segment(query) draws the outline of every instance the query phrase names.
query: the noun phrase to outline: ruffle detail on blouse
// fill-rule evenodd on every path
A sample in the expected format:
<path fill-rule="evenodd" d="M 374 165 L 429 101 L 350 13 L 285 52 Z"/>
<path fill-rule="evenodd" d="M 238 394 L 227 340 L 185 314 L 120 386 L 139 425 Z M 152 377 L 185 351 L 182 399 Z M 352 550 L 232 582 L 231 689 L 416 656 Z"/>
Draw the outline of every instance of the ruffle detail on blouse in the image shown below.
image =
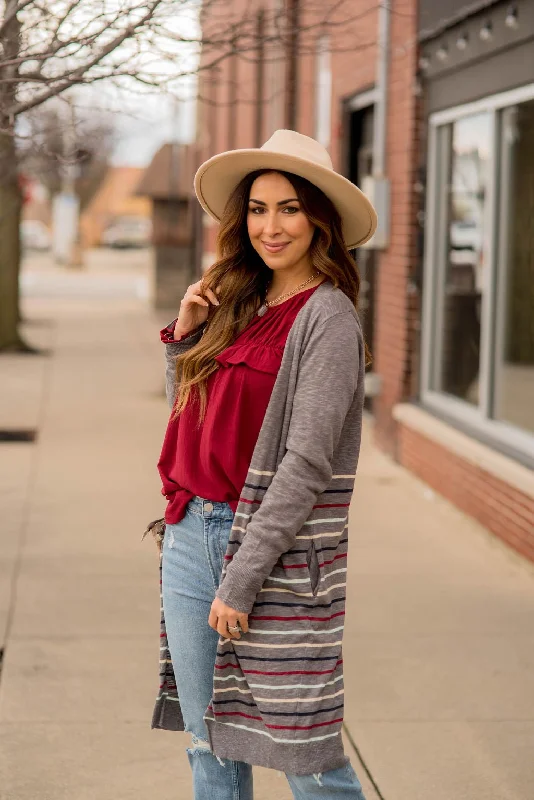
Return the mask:
<path fill-rule="evenodd" d="M 270 374 L 277 375 L 281 364 L 284 348 L 280 346 L 272 346 L 256 343 L 246 342 L 246 343 L 231 345 L 219 355 L 215 357 L 220 365 L 226 367 L 238 364 L 244 364 L 253 369 Z"/>

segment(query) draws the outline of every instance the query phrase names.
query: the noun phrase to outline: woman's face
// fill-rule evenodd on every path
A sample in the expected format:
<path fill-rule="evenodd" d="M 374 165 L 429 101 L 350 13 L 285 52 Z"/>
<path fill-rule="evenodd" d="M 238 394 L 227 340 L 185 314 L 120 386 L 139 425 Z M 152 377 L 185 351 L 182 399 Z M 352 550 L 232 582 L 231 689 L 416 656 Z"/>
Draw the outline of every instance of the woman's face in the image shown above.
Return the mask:
<path fill-rule="evenodd" d="M 295 190 L 287 178 L 276 172 L 260 175 L 251 186 L 247 219 L 248 232 L 252 245 L 268 267 L 274 270 L 286 269 L 298 266 L 308 266 L 310 245 L 314 234 L 314 227 L 302 210 Z"/>

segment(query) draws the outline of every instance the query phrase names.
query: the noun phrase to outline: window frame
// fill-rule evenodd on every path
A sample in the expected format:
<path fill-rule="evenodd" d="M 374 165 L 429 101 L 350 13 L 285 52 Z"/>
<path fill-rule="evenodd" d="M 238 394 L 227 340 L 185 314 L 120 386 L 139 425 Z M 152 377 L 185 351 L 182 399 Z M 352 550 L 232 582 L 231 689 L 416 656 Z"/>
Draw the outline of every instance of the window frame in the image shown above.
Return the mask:
<path fill-rule="evenodd" d="M 426 223 L 422 317 L 422 354 L 420 375 L 421 399 L 423 405 L 471 430 L 483 438 L 534 459 L 534 435 L 509 423 L 492 419 L 496 347 L 503 314 L 502 288 L 504 279 L 503 262 L 505 255 L 499 221 L 504 207 L 500 184 L 502 149 L 500 138 L 502 113 L 507 107 L 534 100 L 534 84 L 489 96 L 477 101 L 436 112 L 430 115 L 428 121 Z M 441 357 L 440 343 L 443 330 L 443 302 L 445 259 L 445 234 L 443 221 L 446 210 L 443 203 L 444 187 L 441 178 L 451 158 L 451 125 L 459 119 L 485 112 L 490 115 L 490 159 L 492 167 L 489 174 L 485 214 L 485 231 L 489 232 L 484 244 L 484 258 L 487 266 L 482 304 L 480 353 L 479 404 L 474 406 L 468 402 L 433 388 Z M 448 142 L 447 149 L 439 145 L 443 136 Z"/>

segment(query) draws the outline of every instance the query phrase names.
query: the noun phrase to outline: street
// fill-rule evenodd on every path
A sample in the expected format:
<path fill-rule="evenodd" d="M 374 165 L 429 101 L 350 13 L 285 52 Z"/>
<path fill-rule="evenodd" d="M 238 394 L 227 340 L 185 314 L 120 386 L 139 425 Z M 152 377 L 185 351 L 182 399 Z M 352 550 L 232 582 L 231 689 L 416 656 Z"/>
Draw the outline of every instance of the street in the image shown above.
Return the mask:
<path fill-rule="evenodd" d="M 158 677 L 159 596 L 157 555 L 152 541 L 140 542 L 146 523 L 164 513 L 156 464 L 168 414 L 164 393 L 164 355 L 158 331 L 168 319 L 150 310 L 151 251 L 91 252 L 83 270 L 54 267 L 43 255 L 26 261 L 22 279 L 25 337 L 45 355 L 0 355 L 0 429 L 36 429 L 36 442 L 0 442 L 0 645 L 5 648 L 0 681 L 0 800 L 186 800 L 192 795 L 185 734 L 149 730 Z M 344 644 L 346 685 L 345 748 L 370 800 L 533 800 L 534 788 L 534 567 L 373 447 L 371 418 L 367 420 L 350 520 L 347 617 Z M 285 776 L 265 769 L 256 769 L 256 800 L 291 800 Z"/>

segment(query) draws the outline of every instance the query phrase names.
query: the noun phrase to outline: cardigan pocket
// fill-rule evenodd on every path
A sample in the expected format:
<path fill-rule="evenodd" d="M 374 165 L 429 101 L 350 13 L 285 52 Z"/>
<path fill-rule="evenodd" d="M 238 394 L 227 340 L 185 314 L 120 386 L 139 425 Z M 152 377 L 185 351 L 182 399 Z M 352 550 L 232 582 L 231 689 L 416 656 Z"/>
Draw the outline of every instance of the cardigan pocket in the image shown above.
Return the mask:
<path fill-rule="evenodd" d="M 321 577 L 321 571 L 317 555 L 313 541 L 311 541 L 306 555 L 306 559 L 308 567 L 310 579 L 311 589 L 313 596 L 316 596 L 318 591 Z"/>

